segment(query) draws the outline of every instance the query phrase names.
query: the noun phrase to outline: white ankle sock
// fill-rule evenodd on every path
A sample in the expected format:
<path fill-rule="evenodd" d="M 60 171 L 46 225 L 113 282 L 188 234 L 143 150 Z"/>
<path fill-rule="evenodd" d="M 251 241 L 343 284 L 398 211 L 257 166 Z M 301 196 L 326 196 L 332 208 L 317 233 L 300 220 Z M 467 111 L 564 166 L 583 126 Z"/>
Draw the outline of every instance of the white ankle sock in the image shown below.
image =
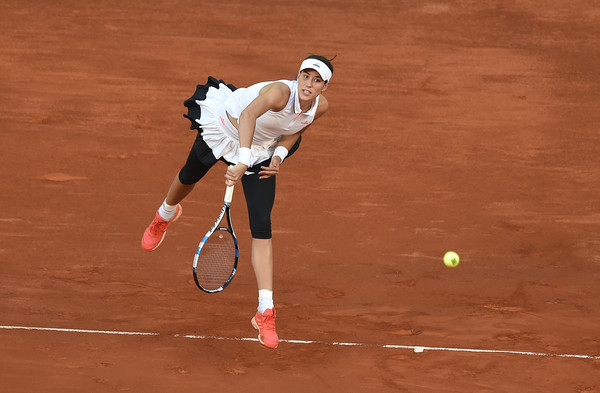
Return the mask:
<path fill-rule="evenodd" d="M 176 212 L 176 209 L 177 205 L 171 205 L 167 204 L 165 200 L 161 205 L 158 211 L 159 215 L 164 219 L 169 222 L 174 216 Z"/>
<path fill-rule="evenodd" d="M 268 309 L 273 309 L 274 307 L 273 296 L 273 291 L 269 290 L 261 289 L 259 291 L 259 298 L 258 300 L 259 302 L 257 311 L 262 314 Z"/>

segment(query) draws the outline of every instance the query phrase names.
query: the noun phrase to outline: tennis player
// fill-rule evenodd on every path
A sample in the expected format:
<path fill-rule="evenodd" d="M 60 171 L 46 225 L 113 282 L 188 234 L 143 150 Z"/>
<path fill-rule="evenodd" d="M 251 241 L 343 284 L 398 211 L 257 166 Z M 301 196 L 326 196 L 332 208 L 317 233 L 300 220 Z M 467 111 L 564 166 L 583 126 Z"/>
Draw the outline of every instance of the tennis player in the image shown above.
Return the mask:
<path fill-rule="evenodd" d="M 245 88 L 239 88 L 212 77 L 203 85 L 198 85 L 194 95 L 183 104 L 189 109 L 186 116 L 192 122 L 191 129 L 198 129 L 198 135 L 185 164 L 175 177 L 162 204 L 156 213 L 154 219 L 144 232 L 141 242 L 142 248 L 147 251 L 154 251 L 163 241 L 168 227 L 182 215 L 182 208 L 180 203 L 192 190 L 197 182 L 219 161 L 226 162 L 225 181 L 226 185 L 233 185 L 241 180 L 246 200 L 252 237 L 252 262 L 258 286 L 258 309 L 251 321 L 254 328 L 258 330 L 260 343 L 270 348 L 276 348 L 278 344 L 275 322 L 276 314 L 273 299 L 273 258 L 271 220 L 271 213 L 275 198 L 276 181 L 275 176 L 279 174 L 282 163 L 298 149 L 301 141 L 301 134 L 328 110 L 328 100 L 321 94 L 327 89 L 333 73 L 333 67 L 330 60 L 323 56 L 311 55 L 302 61 L 296 79 L 261 82 Z"/>

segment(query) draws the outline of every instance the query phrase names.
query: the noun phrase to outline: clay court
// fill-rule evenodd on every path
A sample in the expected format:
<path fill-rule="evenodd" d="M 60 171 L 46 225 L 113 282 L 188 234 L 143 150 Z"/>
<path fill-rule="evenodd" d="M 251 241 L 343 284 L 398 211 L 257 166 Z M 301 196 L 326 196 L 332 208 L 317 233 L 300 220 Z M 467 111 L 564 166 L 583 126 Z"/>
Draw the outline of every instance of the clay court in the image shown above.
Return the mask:
<path fill-rule="evenodd" d="M 7 392 L 518 392 L 600 392 L 600 45 L 600 4 L 596 1 L 463 1 L 340 0 L 322 1 L 31 1 L 1 0 L 0 9 L 1 236 L 0 241 L 0 390 Z M 334 57 L 335 74 L 326 93 L 331 110 L 306 133 L 299 151 L 282 165 L 273 217 L 275 250 L 275 296 L 280 347 L 274 351 L 261 346 L 249 321 L 256 309 L 256 285 L 250 262 L 250 235 L 243 193 L 235 194 L 231 212 L 241 248 L 239 271 L 231 285 L 220 294 L 201 293 L 192 280 L 192 260 L 198 244 L 222 205 L 224 165 L 217 165 L 184 202 L 184 214 L 155 253 L 141 251 L 140 238 L 188 153 L 195 136 L 184 116 L 183 102 L 210 74 L 240 87 L 260 81 L 295 78 L 300 60 L 312 53 Z M 462 260 L 457 268 L 444 267 L 442 256 L 448 249 L 459 252 Z"/>

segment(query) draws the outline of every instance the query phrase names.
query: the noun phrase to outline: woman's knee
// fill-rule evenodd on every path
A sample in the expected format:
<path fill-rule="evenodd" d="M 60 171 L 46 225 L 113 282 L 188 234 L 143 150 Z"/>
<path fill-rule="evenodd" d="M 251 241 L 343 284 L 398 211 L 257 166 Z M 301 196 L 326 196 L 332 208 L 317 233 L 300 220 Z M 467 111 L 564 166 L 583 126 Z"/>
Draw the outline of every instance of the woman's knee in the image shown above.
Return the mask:
<path fill-rule="evenodd" d="M 271 222 L 270 217 L 264 217 L 260 218 L 254 217 L 250 217 L 250 226 L 252 237 L 258 239 L 272 239 L 272 233 Z"/>
<path fill-rule="evenodd" d="M 186 167 L 183 167 L 180 171 L 178 175 L 179 180 L 182 184 L 187 185 L 192 185 L 196 183 L 200 180 L 203 175 L 204 174 L 193 173 L 195 172 L 190 170 Z"/>

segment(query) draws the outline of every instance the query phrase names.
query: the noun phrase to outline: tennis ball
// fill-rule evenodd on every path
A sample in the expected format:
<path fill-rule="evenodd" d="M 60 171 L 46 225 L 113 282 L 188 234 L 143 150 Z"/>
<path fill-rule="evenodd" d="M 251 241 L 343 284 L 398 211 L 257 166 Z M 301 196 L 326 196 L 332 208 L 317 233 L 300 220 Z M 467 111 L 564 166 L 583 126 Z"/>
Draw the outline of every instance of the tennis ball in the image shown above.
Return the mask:
<path fill-rule="evenodd" d="M 459 263 L 460 259 L 458 254 L 457 253 L 452 251 L 447 251 L 449 252 L 446 252 L 443 258 L 444 264 L 449 267 L 456 267 Z"/>

